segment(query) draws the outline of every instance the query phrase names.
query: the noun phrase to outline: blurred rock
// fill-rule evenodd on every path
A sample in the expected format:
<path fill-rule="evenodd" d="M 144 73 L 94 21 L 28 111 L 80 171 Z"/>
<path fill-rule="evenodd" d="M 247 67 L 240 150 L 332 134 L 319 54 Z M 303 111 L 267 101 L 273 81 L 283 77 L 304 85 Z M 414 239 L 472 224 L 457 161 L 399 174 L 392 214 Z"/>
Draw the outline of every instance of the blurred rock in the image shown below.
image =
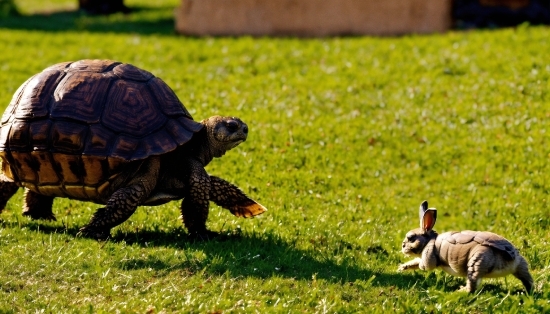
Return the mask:
<path fill-rule="evenodd" d="M 19 13 L 17 9 L 13 0 L 0 0 L 0 17 L 14 16 L 19 15 Z"/>
<path fill-rule="evenodd" d="M 121 12 L 124 13 L 129 13 L 130 9 L 124 5 L 123 0 L 79 0 L 79 8 L 89 14 L 96 15 L 104 15 Z"/>
<path fill-rule="evenodd" d="M 261 35 L 321 36 L 344 35 L 396 35 L 414 33 L 424 33 L 445 32 L 451 25 L 451 1 L 440 0 L 279 0 L 182 0 L 181 5 L 176 11 L 176 30 L 182 34 L 197 35 Z"/>
<path fill-rule="evenodd" d="M 550 1 L 536 0 L 454 0 L 453 7 L 453 17 L 458 28 L 475 28 L 515 26 L 525 22 L 532 24 L 550 24 Z"/>

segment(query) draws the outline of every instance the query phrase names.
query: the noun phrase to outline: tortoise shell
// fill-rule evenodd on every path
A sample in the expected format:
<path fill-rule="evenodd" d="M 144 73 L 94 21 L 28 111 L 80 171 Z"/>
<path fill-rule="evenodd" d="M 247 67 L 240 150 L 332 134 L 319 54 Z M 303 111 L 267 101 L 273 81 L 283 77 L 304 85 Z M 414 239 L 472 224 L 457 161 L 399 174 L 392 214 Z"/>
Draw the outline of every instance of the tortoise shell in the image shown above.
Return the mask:
<path fill-rule="evenodd" d="M 16 91 L 0 122 L 0 156 L 3 160 L 3 171 L 7 177 L 40 194 L 49 195 L 63 194 L 81 199 L 89 199 L 97 195 L 120 170 L 120 166 L 126 163 L 169 152 L 189 141 L 193 135 L 202 128 L 202 124 L 195 122 L 172 90 L 161 80 L 149 72 L 128 64 L 107 60 L 80 60 L 82 61 L 60 63 L 47 68 L 29 79 Z"/>

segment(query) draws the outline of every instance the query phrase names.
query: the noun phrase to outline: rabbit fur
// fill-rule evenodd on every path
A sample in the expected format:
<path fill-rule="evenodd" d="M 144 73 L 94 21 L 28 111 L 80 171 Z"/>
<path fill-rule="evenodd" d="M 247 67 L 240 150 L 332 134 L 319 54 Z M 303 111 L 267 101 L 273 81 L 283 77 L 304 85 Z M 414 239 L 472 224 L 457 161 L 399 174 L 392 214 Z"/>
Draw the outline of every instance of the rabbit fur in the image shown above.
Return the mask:
<path fill-rule="evenodd" d="M 420 228 L 409 231 L 402 243 L 402 253 L 416 258 L 399 266 L 398 271 L 412 269 L 431 270 L 439 268 L 450 274 L 467 278 L 467 285 L 461 289 L 473 293 L 479 285 L 482 278 L 491 278 L 505 276 L 511 274 L 522 282 L 527 292 L 531 292 L 533 287 L 533 279 L 528 269 L 528 263 L 519 253 L 517 249 L 506 239 L 496 234 L 485 231 L 451 231 L 439 235 L 436 231 L 432 230 L 436 220 L 437 212 L 435 208 L 428 208 L 428 204 L 425 200 L 420 207 Z"/>

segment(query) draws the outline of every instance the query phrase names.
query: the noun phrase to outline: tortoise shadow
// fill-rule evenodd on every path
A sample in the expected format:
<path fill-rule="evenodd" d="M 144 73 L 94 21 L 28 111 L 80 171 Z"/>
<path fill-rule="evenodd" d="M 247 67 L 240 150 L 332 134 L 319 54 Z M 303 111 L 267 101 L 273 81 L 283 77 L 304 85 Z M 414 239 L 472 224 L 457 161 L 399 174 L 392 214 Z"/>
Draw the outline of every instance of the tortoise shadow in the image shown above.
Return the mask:
<path fill-rule="evenodd" d="M 202 271 L 214 275 L 227 275 L 233 278 L 244 277 L 270 278 L 274 276 L 304 280 L 320 279 L 335 283 L 352 284 L 357 280 L 368 281 L 369 285 L 380 287 L 396 287 L 400 289 L 406 289 L 415 285 L 424 276 L 417 274 L 389 273 L 371 270 L 359 267 L 349 258 L 337 263 L 329 256 L 321 256 L 315 252 L 298 249 L 295 244 L 281 239 L 278 235 L 270 233 L 243 235 L 237 233 L 219 236 L 211 240 L 201 241 L 190 238 L 182 227 L 167 231 L 157 231 L 115 232 L 113 237 L 106 241 L 117 244 L 136 245 L 144 247 L 161 247 L 177 249 L 183 256 L 178 262 L 167 262 L 161 258 L 148 256 L 140 257 L 131 257 L 115 263 L 115 267 L 126 270 L 152 269 L 168 275 L 168 270 L 179 269 L 192 273 Z M 58 227 L 32 222 L 24 224 L 30 230 L 47 234 L 64 234 L 78 238 L 78 227 Z M 379 248 L 351 247 L 347 249 L 366 251 L 365 258 L 380 258 Z M 198 251 L 203 252 L 206 258 L 197 259 L 187 255 Z"/>
<path fill-rule="evenodd" d="M 293 244 L 281 239 L 278 235 L 270 233 L 246 235 L 228 235 L 206 241 L 195 241 L 182 234 L 176 236 L 163 232 L 148 231 L 135 234 L 135 242 L 131 236 L 120 239 L 116 235 L 113 241 L 123 241 L 129 244 L 135 244 L 145 246 L 158 246 L 174 248 L 184 251 L 188 250 L 204 252 L 209 257 L 205 263 L 196 264 L 192 259 L 185 258 L 178 267 L 186 269 L 190 268 L 201 269 L 206 268 L 209 273 L 218 275 L 227 274 L 232 278 L 253 276 L 264 279 L 276 276 L 301 280 L 323 279 L 329 282 L 340 283 L 352 283 L 358 280 L 368 280 L 370 285 L 377 286 L 406 288 L 411 286 L 415 280 L 415 276 L 411 274 L 386 273 L 357 267 L 351 260 L 347 259 L 337 264 L 332 258 L 325 256 L 319 256 L 312 252 L 299 249 Z M 119 267 L 126 269 L 133 269 L 150 268 L 160 270 L 174 267 L 174 265 L 166 265 L 162 260 L 147 258 L 135 258 L 124 262 Z M 372 251 L 372 259 L 376 258 Z M 216 263 L 209 263 L 214 259 Z"/>
<path fill-rule="evenodd" d="M 0 28 L 4 28 L 20 30 L 35 30 L 53 32 L 78 31 L 143 34 L 143 35 L 158 34 L 172 35 L 175 34 L 173 17 L 168 18 L 160 17 L 153 19 L 146 17 L 140 16 L 140 13 L 146 12 L 152 15 L 159 14 L 164 11 L 174 9 L 171 7 L 136 7 L 132 6 L 129 14 L 118 13 L 113 15 L 90 15 L 80 10 L 58 11 L 25 15 L 18 15 L 3 17 L 0 21 Z"/>
<path fill-rule="evenodd" d="M 150 256 L 132 257 L 116 262 L 114 266 L 123 270 L 153 269 L 160 275 L 169 275 L 170 270 L 178 269 L 191 273 L 203 271 L 208 274 L 217 275 L 227 275 L 232 278 L 253 277 L 268 279 L 275 276 L 303 280 L 322 279 L 333 283 L 352 284 L 358 280 L 367 281 L 370 286 L 403 289 L 437 289 L 447 293 L 454 293 L 465 283 L 463 278 L 455 277 L 441 273 L 420 271 L 403 273 L 375 271 L 358 267 L 349 257 L 337 264 L 330 256 L 320 256 L 315 252 L 298 249 L 294 243 L 283 240 L 277 234 L 267 233 L 240 234 L 239 230 L 210 240 L 199 240 L 190 237 L 181 226 L 170 230 L 138 230 L 134 232 L 115 231 L 113 237 L 103 243 L 134 245 L 149 248 L 154 247 L 175 249 L 183 254 L 183 258 L 176 262 L 168 262 L 160 258 Z M 32 231 L 47 234 L 64 234 L 78 241 L 79 226 L 68 226 L 62 222 L 63 226 L 46 224 L 39 221 L 29 221 L 24 223 L 0 221 L 3 227 L 24 227 Z M 394 262 L 383 259 L 388 253 L 381 246 L 359 247 L 345 242 L 342 244 L 350 250 L 360 250 L 365 252 L 364 258 L 378 259 L 381 264 Z M 501 284 L 483 282 L 480 293 L 493 295 L 510 293 L 514 295 L 526 294 L 522 288 L 516 288 L 510 291 Z M 200 260 L 188 255 L 188 252 L 203 252 L 206 258 Z M 532 297 L 542 296 L 541 292 L 533 292 Z"/>

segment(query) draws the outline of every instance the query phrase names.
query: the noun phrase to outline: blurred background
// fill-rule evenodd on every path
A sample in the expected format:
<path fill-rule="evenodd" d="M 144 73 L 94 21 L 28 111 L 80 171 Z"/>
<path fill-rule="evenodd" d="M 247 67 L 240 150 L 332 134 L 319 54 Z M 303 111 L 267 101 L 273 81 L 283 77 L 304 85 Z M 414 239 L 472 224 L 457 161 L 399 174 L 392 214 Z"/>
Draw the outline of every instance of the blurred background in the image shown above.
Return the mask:
<path fill-rule="evenodd" d="M 353 0 L 303 0 L 299 1 L 287 0 L 274 1 L 206 0 L 131 1 L 119 0 L 51 0 L 39 1 L 27 0 L 0 0 L 0 27 L 14 27 L 28 29 L 97 29 L 107 26 L 115 30 L 121 26 L 101 20 L 90 22 L 85 16 L 116 15 L 128 15 L 122 20 L 132 20 L 131 14 L 148 15 L 152 17 L 164 9 L 166 15 L 174 16 L 175 22 L 163 20 L 167 24 L 174 24 L 177 32 L 192 35 L 287 35 L 310 36 L 343 35 L 398 35 L 410 33 L 422 33 L 441 32 L 452 29 L 491 28 L 512 26 L 527 22 L 533 25 L 550 23 L 550 1 L 542 0 L 450 0 L 446 1 L 414 0 L 404 2 L 399 0 L 377 1 Z M 142 30 L 145 25 L 133 25 Z M 21 19 L 24 17 L 34 17 L 35 19 Z M 153 11 L 148 13 L 143 10 Z"/>

